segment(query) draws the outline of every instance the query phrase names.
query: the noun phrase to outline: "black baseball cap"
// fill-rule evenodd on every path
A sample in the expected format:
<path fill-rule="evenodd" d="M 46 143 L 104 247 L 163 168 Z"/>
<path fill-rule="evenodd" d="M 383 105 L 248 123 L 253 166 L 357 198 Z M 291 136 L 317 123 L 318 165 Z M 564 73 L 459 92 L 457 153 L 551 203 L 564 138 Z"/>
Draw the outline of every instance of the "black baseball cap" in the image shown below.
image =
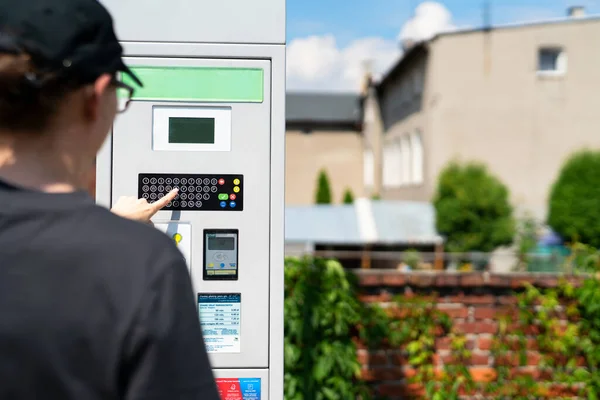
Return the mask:
<path fill-rule="evenodd" d="M 91 83 L 103 74 L 125 73 L 131 77 L 137 85 L 143 86 L 141 81 L 125 64 L 122 58 L 123 50 L 115 34 L 111 15 L 98 0 L 0 0 L 0 53 L 28 53 L 36 65 L 45 72 L 50 72 L 58 76 L 76 80 L 82 84 Z"/>

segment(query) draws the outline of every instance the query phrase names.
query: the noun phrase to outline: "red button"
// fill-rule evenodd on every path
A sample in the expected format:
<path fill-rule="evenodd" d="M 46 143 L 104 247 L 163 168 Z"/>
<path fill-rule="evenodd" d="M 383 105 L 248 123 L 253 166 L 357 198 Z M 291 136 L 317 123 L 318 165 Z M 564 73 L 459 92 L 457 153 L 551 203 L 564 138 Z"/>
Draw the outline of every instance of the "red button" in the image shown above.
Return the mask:
<path fill-rule="evenodd" d="M 221 180 L 220 178 L 218 182 L 219 184 L 220 185 L 224 185 L 225 181 L 225 180 L 221 178 Z"/>
<path fill-rule="evenodd" d="M 236 195 L 235 194 L 231 194 L 230 196 L 230 200 L 235 200 L 236 199 Z"/>

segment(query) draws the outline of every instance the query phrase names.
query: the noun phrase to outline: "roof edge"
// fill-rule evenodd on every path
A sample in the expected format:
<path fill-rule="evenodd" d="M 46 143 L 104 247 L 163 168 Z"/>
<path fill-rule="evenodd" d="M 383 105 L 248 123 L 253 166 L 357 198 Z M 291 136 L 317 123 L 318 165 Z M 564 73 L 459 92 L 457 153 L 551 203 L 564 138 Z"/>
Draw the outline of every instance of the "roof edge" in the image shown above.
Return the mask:
<path fill-rule="evenodd" d="M 394 74 L 407 62 L 406 60 L 413 56 L 419 49 L 424 50 L 428 50 L 430 44 L 438 39 L 442 37 L 462 35 L 476 33 L 498 31 L 512 29 L 526 28 L 545 25 L 554 25 L 570 23 L 595 22 L 600 20 L 600 14 L 585 15 L 587 16 L 573 17 L 569 16 L 543 20 L 526 22 L 516 22 L 496 25 L 491 27 L 466 28 L 449 30 L 437 33 L 429 39 L 418 41 L 406 51 L 394 65 L 392 65 L 379 81 L 373 84 L 377 91 L 380 91 L 389 81 Z"/>

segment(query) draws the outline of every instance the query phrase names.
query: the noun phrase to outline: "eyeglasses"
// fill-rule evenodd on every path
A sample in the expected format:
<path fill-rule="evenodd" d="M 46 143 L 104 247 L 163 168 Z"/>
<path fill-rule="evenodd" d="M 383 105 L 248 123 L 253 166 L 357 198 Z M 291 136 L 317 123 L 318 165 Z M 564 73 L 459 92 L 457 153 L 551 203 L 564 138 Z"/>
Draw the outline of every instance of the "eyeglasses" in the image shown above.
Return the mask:
<path fill-rule="evenodd" d="M 117 113 L 124 113 L 127 109 L 132 99 L 135 89 L 132 87 L 120 81 L 115 77 L 112 78 L 111 84 L 115 86 L 117 90 L 118 108 Z"/>

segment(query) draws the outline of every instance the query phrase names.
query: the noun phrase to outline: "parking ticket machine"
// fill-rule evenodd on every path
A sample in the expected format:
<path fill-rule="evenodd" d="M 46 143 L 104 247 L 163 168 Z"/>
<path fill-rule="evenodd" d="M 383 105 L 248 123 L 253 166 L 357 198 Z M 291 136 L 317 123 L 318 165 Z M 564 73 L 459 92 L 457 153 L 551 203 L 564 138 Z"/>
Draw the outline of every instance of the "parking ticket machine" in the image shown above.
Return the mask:
<path fill-rule="evenodd" d="M 232 0 L 225 2 L 194 2 L 182 0 L 101 0 L 113 16 L 117 33 L 125 49 L 126 62 L 141 79 L 145 87 L 137 87 L 127 112 L 118 116 L 112 130 L 97 159 L 96 194 L 98 203 L 109 207 L 121 196 L 139 196 L 153 202 L 173 188 L 179 188 L 178 197 L 152 219 L 156 227 L 172 238 L 186 258 L 194 288 L 194 296 L 203 330 L 207 348 L 223 399 L 283 400 L 283 258 L 285 118 L 285 0 Z"/>

